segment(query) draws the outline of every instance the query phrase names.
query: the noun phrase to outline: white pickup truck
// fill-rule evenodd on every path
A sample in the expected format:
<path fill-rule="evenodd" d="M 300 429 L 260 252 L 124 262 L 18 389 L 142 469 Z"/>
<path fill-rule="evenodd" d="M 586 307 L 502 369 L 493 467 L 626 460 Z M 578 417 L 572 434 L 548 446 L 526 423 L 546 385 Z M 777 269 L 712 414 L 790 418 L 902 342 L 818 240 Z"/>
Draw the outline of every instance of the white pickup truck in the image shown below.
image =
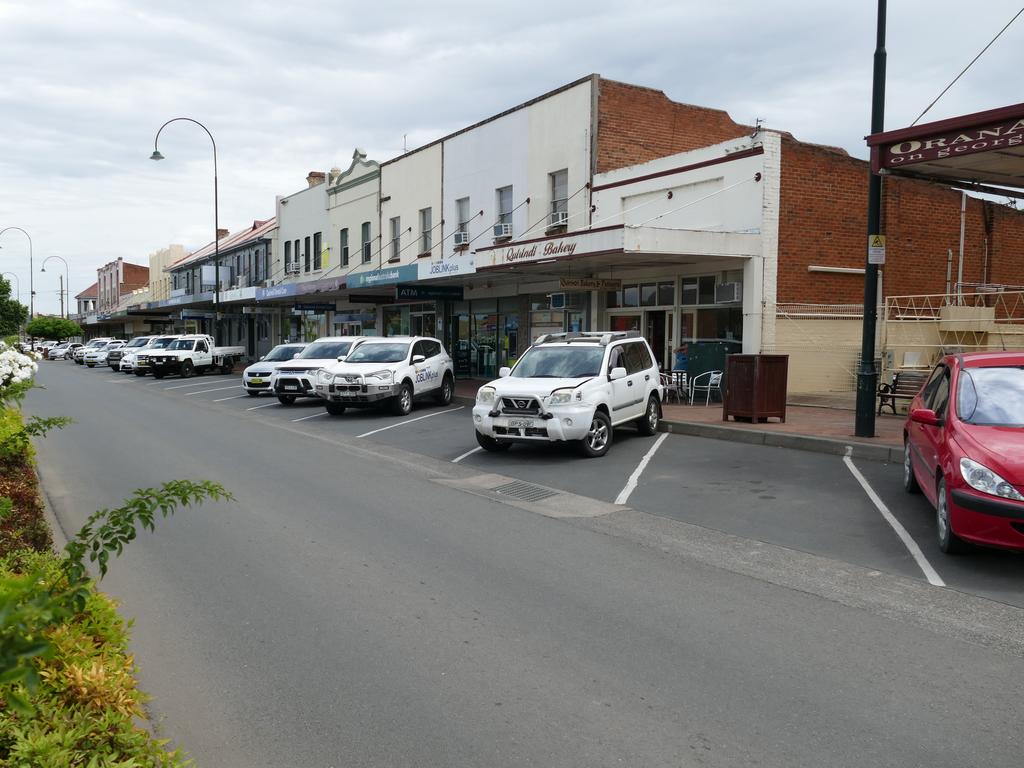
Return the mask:
<path fill-rule="evenodd" d="M 171 374 L 177 374 L 184 378 L 197 374 L 216 371 L 227 374 L 232 372 L 236 361 L 241 360 L 246 352 L 242 346 L 216 346 L 212 336 L 195 334 L 182 336 L 174 340 L 163 350 L 150 354 L 148 361 L 155 378 L 159 379 Z"/>

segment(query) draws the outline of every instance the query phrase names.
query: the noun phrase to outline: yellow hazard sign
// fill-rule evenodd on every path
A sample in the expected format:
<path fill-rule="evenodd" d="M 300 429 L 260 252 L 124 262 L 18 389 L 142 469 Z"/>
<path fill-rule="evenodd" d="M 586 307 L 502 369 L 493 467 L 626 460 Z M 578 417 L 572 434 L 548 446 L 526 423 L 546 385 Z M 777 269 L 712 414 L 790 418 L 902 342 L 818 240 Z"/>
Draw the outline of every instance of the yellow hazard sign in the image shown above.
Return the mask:
<path fill-rule="evenodd" d="M 868 264 L 885 264 L 886 258 L 886 236 L 879 234 L 872 234 L 868 236 Z"/>

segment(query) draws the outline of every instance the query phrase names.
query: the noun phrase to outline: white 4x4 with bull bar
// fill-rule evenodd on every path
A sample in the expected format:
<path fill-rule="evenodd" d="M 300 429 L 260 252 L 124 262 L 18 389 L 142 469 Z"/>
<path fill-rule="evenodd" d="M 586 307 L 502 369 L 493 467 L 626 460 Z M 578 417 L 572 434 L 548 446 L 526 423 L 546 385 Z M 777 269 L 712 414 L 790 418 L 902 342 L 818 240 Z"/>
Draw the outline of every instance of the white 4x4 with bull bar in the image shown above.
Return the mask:
<path fill-rule="evenodd" d="M 611 445 L 614 427 L 632 423 L 646 436 L 657 433 L 664 393 L 658 368 L 647 342 L 634 331 L 548 334 L 540 337 L 519 359 L 513 369 L 501 368 L 499 379 L 479 388 L 473 414 L 478 445 L 489 451 L 507 450 L 513 442 L 531 443 L 557 441 L 575 442 L 584 456 L 593 457 L 603 456 Z"/>
<path fill-rule="evenodd" d="M 325 400 L 325 409 L 332 415 L 342 415 L 348 407 L 367 407 L 388 402 L 395 415 L 407 415 L 412 409 L 414 400 L 426 396 L 432 396 L 441 406 L 450 403 L 454 392 L 453 362 L 438 339 L 429 337 L 392 336 L 367 339 L 344 360 L 331 368 L 320 371 L 316 381 L 316 394 Z"/>

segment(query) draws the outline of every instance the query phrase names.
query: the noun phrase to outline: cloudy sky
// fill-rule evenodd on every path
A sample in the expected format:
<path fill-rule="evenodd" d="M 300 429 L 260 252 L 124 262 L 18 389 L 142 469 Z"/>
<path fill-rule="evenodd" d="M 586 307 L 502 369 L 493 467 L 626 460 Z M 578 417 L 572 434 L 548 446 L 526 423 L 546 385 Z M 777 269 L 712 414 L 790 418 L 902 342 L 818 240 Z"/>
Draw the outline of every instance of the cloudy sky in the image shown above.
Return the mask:
<path fill-rule="evenodd" d="M 183 114 L 205 122 L 218 141 L 221 226 L 234 230 L 273 213 L 274 196 L 302 189 L 307 171 L 346 165 L 356 145 L 380 161 L 445 134 L 591 72 L 660 89 L 678 101 L 724 108 L 740 123 L 762 119 L 807 141 L 837 145 L 864 158 L 863 136 L 868 133 L 875 4 L 867 0 L 674 0 L 558 2 L 335 2 L 214 0 L 0 0 L 0 227 L 20 226 L 32 234 L 38 311 L 58 311 L 58 261 L 37 272 L 45 256 L 60 255 L 71 263 L 71 296 L 95 280 L 95 267 L 118 257 L 144 264 L 149 253 L 171 242 L 196 247 L 209 241 L 212 230 L 212 170 L 209 140 L 198 128 L 178 122 L 161 136 L 162 164 L 148 161 L 157 127 Z M 895 1 L 889 4 L 887 128 L 902 127 L 911 121 L 1020 8 L 1020 0 L 970 4 L 941 0 L 925 4 Z M 1021 101 L 1019 81 L 1024 32 L 1022 16 L 926 117 L 926 121 Z M 12 230 L 0 238 L 0 270 L 17 273 L 26 305 L 29 273 L 27 240 Z"/>

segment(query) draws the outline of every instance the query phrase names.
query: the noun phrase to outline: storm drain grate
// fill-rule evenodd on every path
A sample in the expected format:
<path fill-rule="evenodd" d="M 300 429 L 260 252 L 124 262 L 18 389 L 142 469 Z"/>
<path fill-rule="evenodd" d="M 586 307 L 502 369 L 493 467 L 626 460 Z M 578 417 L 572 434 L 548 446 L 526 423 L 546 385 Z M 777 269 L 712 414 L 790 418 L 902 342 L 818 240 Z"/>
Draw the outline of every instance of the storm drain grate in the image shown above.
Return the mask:
<path fill-rule="evenodd" d="M 546 499 L 558 495 L 557 493 L 548 489 L 525 482 L 519 481 L 515 481 L 492 489 L 493 492 L 520 500 L 530 502 L 534 502 Z"/>

